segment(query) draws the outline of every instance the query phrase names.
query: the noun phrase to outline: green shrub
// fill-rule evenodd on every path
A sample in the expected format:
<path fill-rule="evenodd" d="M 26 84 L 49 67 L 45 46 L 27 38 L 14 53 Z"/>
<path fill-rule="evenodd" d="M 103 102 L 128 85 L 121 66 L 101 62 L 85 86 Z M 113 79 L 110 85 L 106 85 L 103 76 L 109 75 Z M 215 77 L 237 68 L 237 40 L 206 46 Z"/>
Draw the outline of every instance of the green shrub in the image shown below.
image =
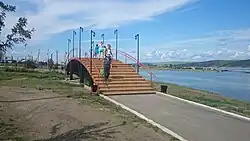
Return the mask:
<path fill-rule="evenodd" d="M 6 67 L 5 66 L 4 71 L 9 72 L 15 72 L 17 70 L 15 68 L 11 67 Z"/>
<path fill-rule="evenodd" d="M 5 67 L 4 70 L 6 72 L 25 72 L 23 73 L 32 72 L 37 72 L 33 69 L 29 69 L 22 67 Z"/>

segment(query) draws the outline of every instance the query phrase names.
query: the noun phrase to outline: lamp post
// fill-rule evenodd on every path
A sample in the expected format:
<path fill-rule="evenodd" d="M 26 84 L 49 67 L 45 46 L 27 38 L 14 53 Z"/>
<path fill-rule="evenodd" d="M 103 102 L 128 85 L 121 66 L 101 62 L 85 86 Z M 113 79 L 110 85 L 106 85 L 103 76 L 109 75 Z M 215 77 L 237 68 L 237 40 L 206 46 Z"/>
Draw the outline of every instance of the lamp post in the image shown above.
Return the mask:
<path fill-rule="evenodd" d="M 58 60 L 58 50 L 56 50 L 56 68 L 58 71 L 58 65 L 59 67 Z"/>
<path fill-rule="evenodd" d="M 49 68 L 49 52 L 50 50 L 48 48 L 47 55 L 47 68 Z M 26 56 L 25 59 L 26 61 Z"/>
<path fill-rule="evenodd" d="M 117 59 L 117 54 L 118 42 L 118 30 L 116 30 L 118 29 L 114 30 L 114 34 L 116 35 L 116 51 L 115 49 L 116 55 L 116 61 Z"/>
<path fill-rule="evenodd" d="M 71 39 L 68 39 L 68 53 L 67 53 L 67 60 L 65 61 L 65 68 L 68 67 L 66 66 L 66 61 L 69 63 L 69 58 L 70 56 L 69 55 L 70 55 L 70 43 L 71 43 Z M 72 67 L 71 64 L 69 64 L 69 71 L 71 73 Z M 67 72 L 66 74 L 68 74 Z M 66 69 L 65 69 L 66 70 Z"/>
<path fill-rule="evenodd" d="M 104 34 L 101 34 L 103 45 L 104 43 Z"/>
<path fill-rule="evenodd" d="M 81 35 L 83 35 L 81 33 L 83 32 L 83 28 L 81 27 L 80 26 L 79 37 L 79 60 L 81 57 L 81 37 L 82 39 Z"/>
<path fill-rule="evenodd" d="M 80 26 L 79 37 L 79 60 L 81 57 L 81 33 L 83 32 L 83 28 L 81 27 Z M 82 70 L 83 69 L 80 63 L 79 64 L 79 73 L 80 79 L 80 83 L 83 83 L 83 79 Z"/>
<path fill-rule="evenodd" d="M 139 72 L 139 34 L 137 34 L 135 35 L 135 39 L 137 42 L 137 70 L 136 70 L 138 74 Z"/>
<path fill-rule="evenodd" d="M 75 53 L 74 48 L 74 38 L 76 34 L 76 32 L 74 31 L 71 33 L 73 34 L 72 41 L 73 39 L 72 44 L 73 50 L 72 48 L 73 52 L 73 58 L 74 56 L 74 51 Z M 70 65 L 70 80 L 73 80 L 72 65 L 71 62 Z"/>
<path fill-rule="evenodd" d="M 90 41 L 91 39 L 90 43 L 91 47 L 90 52 L 90 73 L 92 76 L 92 59 L 93 45 L 93 37 L 95 37 L 95 33 L 92 29 L 91 32 L 91 37 Z"/>
<path fill-rule="evenodd" d="M 69 61 L 69 57 L 70 47 L 71 40 L 69 38 L 68 41 L 68 50 L 67 57 L 67 61 Z"/>
<path fill-rule="evenodd" d="M 74 56 L 74 51 L 75 53 L 74 48 L 74 38 L 76 34 L 75 30 L 74 32 L 73 30 L 73 39 L 72 37 L 73 43 L 72 41 L 73 49 L 73 58 Z"/>

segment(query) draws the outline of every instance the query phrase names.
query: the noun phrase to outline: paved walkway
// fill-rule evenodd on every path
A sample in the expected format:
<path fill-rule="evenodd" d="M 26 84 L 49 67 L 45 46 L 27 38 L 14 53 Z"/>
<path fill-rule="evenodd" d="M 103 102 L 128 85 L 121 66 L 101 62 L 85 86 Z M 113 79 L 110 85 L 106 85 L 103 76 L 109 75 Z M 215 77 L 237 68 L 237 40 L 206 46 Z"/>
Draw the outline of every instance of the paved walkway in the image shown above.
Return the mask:
<path fill-rule="evenodd" d="M 200 107 L 190 104 L 181 101 L 167 96 L 159 95 L 123 95 L 119 96 L 109 96 L 113 99 L 144 115 L 149 118 L 171 130 L 186 139 L 190 141 L 250 141 L 250 122 L 248 121 L 238 119 L 218 112 Z"/>

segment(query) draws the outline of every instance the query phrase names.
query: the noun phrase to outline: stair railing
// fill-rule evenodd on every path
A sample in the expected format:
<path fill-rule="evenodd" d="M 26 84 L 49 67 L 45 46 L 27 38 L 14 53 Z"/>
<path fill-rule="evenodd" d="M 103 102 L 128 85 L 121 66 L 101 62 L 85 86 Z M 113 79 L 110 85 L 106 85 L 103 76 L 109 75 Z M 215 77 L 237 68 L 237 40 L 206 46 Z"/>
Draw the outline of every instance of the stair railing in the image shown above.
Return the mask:
<path fill-rule="evenodd" d="M 100 74 L 100 69 L 98 69 L 98 68 L 93 60 L 92 61 L 92 62 L 94 66 L 94 67 L 97 71 L 98 72 L 98 76 L 97 85 L 101 84 L 100 83 L 100 81 L 98 80 L 100 80 L 102 76 Z M 89 59 L 89 64 L 91 62 L 91 58 L 87 58 Z M 104 84 L 104 79 L 103 82 Z M 92 74 L 91 73 L 91 75 L 92 75 Z"/>
<path fill-rule="evenodd" d="M 153 82 L 153 76 L 156 77 L 153 73 L 154 72 L 150 71 L 149 67 L 148 67 L 145 65 L 139 62 L 139 60 L 138 60 L 134 57 L 127 53 L 119 50 L 116 51 L 118 52 L 125 57 L 125 62 L 127 65 L 127 58 L 128 58 L 132 60 L 138 64 L 140 68 L 141 66 L 150 76 L 150 83 L 152 87 L 154 85 L 152 84 Z"/>

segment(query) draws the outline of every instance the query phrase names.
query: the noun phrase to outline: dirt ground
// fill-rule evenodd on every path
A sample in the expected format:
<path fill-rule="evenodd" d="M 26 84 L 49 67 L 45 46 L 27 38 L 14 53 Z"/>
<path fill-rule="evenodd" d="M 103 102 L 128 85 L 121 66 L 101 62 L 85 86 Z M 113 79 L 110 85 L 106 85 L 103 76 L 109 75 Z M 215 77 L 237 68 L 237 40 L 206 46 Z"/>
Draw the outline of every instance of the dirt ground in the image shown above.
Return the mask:
<path fill-rule="evenodd" d="M 99 106 L 92 106 L 84 102 L 84 99 L 64 97 L 66 96 L 50 91 L 41 90 L 33 88 L 26 88 L 3 86 L 0 89 L 0 116 L 5 122 L 16 127 L 16 132 L 24 136 L 24 140 L 51 141 L 81 141 L 85 140 L 92 141 L 97 140 L 120 141 L 164 141 L 173 140 L 170 136 L 140 121 L 132 119 L 129 119 L 125 116 L 119 116 L 110 112 L 111 109 Z"/>

